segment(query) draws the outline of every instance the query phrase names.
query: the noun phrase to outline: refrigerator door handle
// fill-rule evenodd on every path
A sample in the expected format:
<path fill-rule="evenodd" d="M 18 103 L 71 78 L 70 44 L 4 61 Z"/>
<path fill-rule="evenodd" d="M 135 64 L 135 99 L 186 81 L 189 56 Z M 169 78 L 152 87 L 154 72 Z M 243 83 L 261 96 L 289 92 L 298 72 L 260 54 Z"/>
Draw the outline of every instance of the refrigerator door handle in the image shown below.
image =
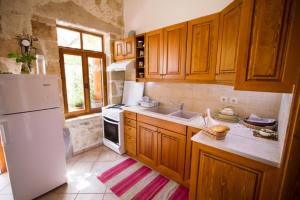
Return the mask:
<path fill-rule="evenodd" d="M 7 121 L 5 120 L 0 120 L 0 126 L 1 138 L 3 142 L 3 144 L 7 144 L 6 129 L 7 131 Z"/>

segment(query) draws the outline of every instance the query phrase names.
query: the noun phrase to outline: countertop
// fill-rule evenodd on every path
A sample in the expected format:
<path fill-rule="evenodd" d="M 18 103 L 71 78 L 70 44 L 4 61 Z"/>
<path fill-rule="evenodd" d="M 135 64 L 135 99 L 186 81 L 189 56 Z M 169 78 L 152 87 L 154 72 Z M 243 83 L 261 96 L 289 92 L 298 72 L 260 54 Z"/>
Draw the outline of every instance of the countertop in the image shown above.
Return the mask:
<path fill-rule="evenodd" d="M 205 135 L 200 132 L 192 137 L 192 141 L 216 148 L 225 151 L 244 157 L 276 167 L 280 167 L 281 155 L 281 150 L 279 142 L 256 137 L 253 136 L 252 130 L 238 123 L 233 123 L 219 122 L 230 127 L 230 130 L 226 136 L 225 140 L 215 140 Z M 188 121 L 182 119 L 167 115 L 152 112 L 145 110 L 145 108 L 138 106 L 131 106 L 123 108 L 125 110 L 133 112 L 151 117 L 173 122 L 196 128 L 200 128 L 204 126 L 204 120 L 200 117 L 196 117 Z"/>

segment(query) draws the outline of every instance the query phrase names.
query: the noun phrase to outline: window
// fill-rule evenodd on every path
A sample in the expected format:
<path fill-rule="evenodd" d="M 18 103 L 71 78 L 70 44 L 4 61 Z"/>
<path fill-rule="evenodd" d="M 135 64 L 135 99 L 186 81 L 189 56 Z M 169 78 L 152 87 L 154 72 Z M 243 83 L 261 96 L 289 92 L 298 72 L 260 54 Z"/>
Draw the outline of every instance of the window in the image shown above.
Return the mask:
<path fill-rule="evenodd" d="M 103 52 L 103 36 L 59 26 L 57 29 L 57 33 L 60 57 L 60 61 L 63 87 L 65 114 L 67 118 L 101 111 L 101 108 L 104 104 L 106 91 L 104 87 L 105 73 L 105 55 Z"/>

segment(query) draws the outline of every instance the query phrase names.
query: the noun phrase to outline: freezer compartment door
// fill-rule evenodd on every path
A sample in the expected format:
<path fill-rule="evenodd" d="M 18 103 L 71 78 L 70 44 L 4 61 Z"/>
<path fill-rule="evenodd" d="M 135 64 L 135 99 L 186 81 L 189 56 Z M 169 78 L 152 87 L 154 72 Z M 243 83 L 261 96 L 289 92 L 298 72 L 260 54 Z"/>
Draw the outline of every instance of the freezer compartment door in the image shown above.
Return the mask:
<path fill-rule="evenodd" d="M 52 108 L 61 106 L 60 105 L 58 87 L 58 80 L 57 76 L 51 75 L 43 76 L 45 75 L 0 75 L 0 114 L 8 114 L 25 112 L 44 109 Z"/>
<path fill-rule="evenodd" d="M 15 200 L 30 200 L 39 196 L 65 183 L 66 183 L 66 162 L 65 157 L 63 136 L 62 117 L 60 109 L 50 109 L 50 110 L 18 114 L 14 115 L 9 115 L 1 119 L 0 126 L 2 126 L 1 133 L 3 139 L 6 161 L 11 183 L 12 190 Z"/>

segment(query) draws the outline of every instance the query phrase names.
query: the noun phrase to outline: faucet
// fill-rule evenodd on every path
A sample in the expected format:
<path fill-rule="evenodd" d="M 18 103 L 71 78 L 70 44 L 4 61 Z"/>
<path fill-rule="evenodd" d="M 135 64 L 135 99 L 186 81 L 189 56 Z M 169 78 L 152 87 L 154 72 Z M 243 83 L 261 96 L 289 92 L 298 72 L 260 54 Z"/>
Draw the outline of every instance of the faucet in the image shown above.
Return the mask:
<path fill-rule="evenodd" d="M 181 103 L 180 106 L 180 110 L 183 111 L 184 103 Z"/>

